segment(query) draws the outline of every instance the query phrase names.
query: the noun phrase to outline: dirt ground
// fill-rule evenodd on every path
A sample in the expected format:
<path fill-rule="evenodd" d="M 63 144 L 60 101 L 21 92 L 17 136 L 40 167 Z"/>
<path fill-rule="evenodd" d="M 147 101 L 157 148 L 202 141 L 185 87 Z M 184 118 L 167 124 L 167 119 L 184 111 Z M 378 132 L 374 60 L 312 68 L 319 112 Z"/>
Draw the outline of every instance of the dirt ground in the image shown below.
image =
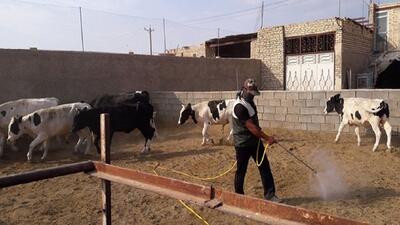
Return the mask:
<path fill-rule="evenodd" d="M 267 129 L 267 133 L 273 133 L 295 154 L 305 160 L 321 172 L 326 198 L 319 191 L 316 178 L 302 165 L 278 146 L 273 146 L 268 149 L 268 155 L 276 183 L 277 195 L 288 204 L 378 225 L 389 224 L 400 224 L 400 141 L 394 136 L 393 144 L 396 148 L 390 153 L 385 151 L 384 136 L 377 152 L 372 152 L 373 137 L 366 136 L 362 137 L 362 146 L 357 148 L 355 135 L 343 134 L 339 144 L 333 144 L 334 133 L 316 133 L 278 129 Z M 8 188 L 0 189 L 0 225 L 27 224 L 101 224 L 100 198 L 100 180 L 83 174 L 76 174 Z M 235 158 L 233 146 L 225 144 L 201 146 L 201 129 L 191 125 L 181 127 L 159 128 L 159 138 L 152 144 L 152 153 L 145 155 L 139 154 L 144 142 L 138 133 L 115 135 L 112 146 L 112 164 L 148 172 L 152 172 L 152 165 L 158 162 L 164 167 L 171 168 L 203 177 L 214 176 L 230 168 Z M 202 224 L 176 200 L 123 185 L 112 184 L 112 219 L 114 224 Z M 93 148 L 90 156 L 84 156 L 72 153 L 73 141 L 61 148 L 54 144 L 45 162 L 39 162 L 41 152 L 34 152 L 34 162 L 30 163 L 26 162 L 26 150 L 15 152 L 7 150 L 4 158 L 0 160 L 0 175 L 5 175 L 86 160 L 98 160 L 99 157 Z M 261 224 L 252 221 L 194 205 L 191 206 L 211 224 Z M 249 164 L 245 185 L 246 195 L 262 198 L 263 190 L 256 165 L 252 160 Z M 159 174 L 201 184 L 212 184 L 233 192 L 234 171 L 212 182 L 202 182 L 166 171 L 159 170 Z M 217 140 L 220 136 L 220 127 L 213 127 L 211 133 Z M 21 149 L 27 149 L 25 145 L 21 144 Z"/>

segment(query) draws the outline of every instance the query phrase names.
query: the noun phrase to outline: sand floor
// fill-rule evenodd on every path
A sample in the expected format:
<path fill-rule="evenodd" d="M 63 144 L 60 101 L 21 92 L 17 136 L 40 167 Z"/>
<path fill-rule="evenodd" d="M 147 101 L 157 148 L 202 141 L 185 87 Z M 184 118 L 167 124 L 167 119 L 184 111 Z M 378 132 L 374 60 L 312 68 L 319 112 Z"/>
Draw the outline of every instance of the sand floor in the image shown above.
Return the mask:
<path fill-rule="evenodd" d="M 343 134 L 339 144 L 333 144 L 335 133 L 317 133 L 279 129 L 265 129 L 269 133 L 273 133 L 295 154 L 305 160 L 319 171 L 325 192 L 321 193 L 316 178 L 310 171 L 279 147 L 274 145 L 268 149 L 268 155 L 276 183 L 277 194 L 288 204 L 378 225 L 389 224 L 400 224 L 400 141 L 395 136 L 393 141 L 394 149 L 391 153 L 385 151 L 384 136 L 377 152 L 372 152 L 374 137 L 363 136 L 361 147 L 357 147 L 355 134 Z M 29 224 L 101 224 L 100 197 L 100 180 L 81 173 L 7 188 L 0 189 L 0 225 Z M 230 168 L 235 158 L 233 146 L 227 144 L 201 146 L 201 128 L 190 125 L 179 127 L 159 128 L 159 138 L 153 143 L 151 153 L 146 155 L 139 154 L 144 141 L 137 133 L 115 135 L 112 146 L 112 164 L 148 172 L 152 172 L 152 165 L 158 162 L 164 167 L 171 168 L 203 177 L 214 176 Z M 203 224 L 192 216 L 177 200 L 118 184 L 112 183 L 112 219 L 114 224 Z M 7 149 L 4 158 L 0 160 L 0 175 L 4 175 L 87 160 L 99 160 L 94 148 L 89 156 L 72 153 L 73 141 L 66 145 L 53 144 L 46 161 L 40 163 L 41 152 L 34 152 L 34 162 L 30 163 L 26 161 L 26 153 L 27 145 L 21 144 L 19 153 Z M 211 224 L 261 224 L 256 222 L 217 211 L 193 205 L 191 206 Z M 262 198 L 263 190 L 256 165 L 252 160 L 249 164 L 245 185 L 246 195 Z M 176 178 L 196 183 L 217 186 L 233 192 L 234 171 L 219 179 L 208 182 L 199 181 L 166 171 L 158 170 L 160 175 Z M 212 127 L 211 132 L 216 141 L 220 136 L 220 127 Z"/>

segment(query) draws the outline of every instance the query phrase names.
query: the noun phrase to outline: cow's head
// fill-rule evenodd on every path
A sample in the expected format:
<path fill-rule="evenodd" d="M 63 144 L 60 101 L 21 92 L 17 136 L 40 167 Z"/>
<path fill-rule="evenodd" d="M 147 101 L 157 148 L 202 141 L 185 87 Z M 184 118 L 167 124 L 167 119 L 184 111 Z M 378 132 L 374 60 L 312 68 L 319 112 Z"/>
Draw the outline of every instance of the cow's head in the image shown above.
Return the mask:
<path fill-rule="evenodd" d="M 182 104 L 182 109 L 181 109 L 178 121 L 178 124 L 181 125 L 185 123 L 189 118 L 190 117 L 192 117 L 192 121 L 193 119 L 194 123 L 197 123 L 197 121 L 195 117 L 195 112 L 192 108 L 190 103 L 188 103 L 187 106 L 183 105 Z"/>
<path fill-rule="evenodd" d="M 344 100 L 345 99 L 341 98 L 340 94 L 337 94 L 333 96 L 326 102 L 326 108 L 325 106 L 324 113 L 326 114 L 335 111 L 339 114 L 343 114 L 343 106 Z"/>
<path fill-rule="evenodd" d="M 15 141 L 20 137 L 23 135 L 22 126 L 21 127 L 22 120 L 22 116 L 15 116 L 17 117 L 13 117 L 10 122 L 8 128 L 8 135 L 7 142 L 11 143 Z"/>

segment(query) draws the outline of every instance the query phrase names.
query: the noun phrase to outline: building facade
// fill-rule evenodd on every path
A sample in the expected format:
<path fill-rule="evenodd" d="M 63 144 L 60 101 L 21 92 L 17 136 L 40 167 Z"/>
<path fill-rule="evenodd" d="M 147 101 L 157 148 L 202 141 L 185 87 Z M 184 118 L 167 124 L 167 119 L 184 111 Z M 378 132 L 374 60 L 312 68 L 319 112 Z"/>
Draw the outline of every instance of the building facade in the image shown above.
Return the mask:
<path fill-rule="evenodd" d="M 388 51 L 400 50 L 400 2 L 395 3 L 381 4 L 371 4 L 369 8 L 369 23 L 373 24 L 374 30 L 374 51 L 377 53 Z"/>
<path fill-rule="evenodd" d="M 266 90 L 294 90 L 298 91 L 325 90 L 339 90 L 349 88 L 355 88 L 356 78 L 355 74 L 362 73 L 365 68 L 369 65 L 369 58 L 372 51 L 373 30 L 366 27 L 349 19 L 333 18 L 297 24 L 293 24 L 268 28 L 264 28 L 258 31 L 257 39 L 252 42 L 251 51 L 251 58 L 260 59 L 262 63 L 261 73 L 262 77 L 262 87 Z"/>
<path fill-rule="evenodd" d="M 180 48 L 172 49 L 167 50 L 166 54 L 168 55 L 184 57 L 206 57 L 207 55 L 206 48 L 205 44 L 201 44 L 199 45 L 185 46 Z"/>

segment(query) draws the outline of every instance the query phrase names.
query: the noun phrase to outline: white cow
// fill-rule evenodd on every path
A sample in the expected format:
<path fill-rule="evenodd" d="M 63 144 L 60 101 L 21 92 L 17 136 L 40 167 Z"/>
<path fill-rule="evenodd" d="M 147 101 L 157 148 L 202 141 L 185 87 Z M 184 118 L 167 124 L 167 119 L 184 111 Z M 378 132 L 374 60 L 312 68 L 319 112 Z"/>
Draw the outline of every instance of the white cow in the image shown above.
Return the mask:
<path fill-rule="evenodd" d="M 187 119 L 188 120 L 190 116 L 196 125 L 198 122 L 203 123 L 203 127 L 202 134 L 203 138 L 202 145 L 204 145 L 208 142 L 213 143 L 213 140 L 209 138 L 208 129 L 211 125 L 216 124 L 222 124 L 222 136 L 224 129 L 225 125 L 229 123 L 231 129 L 227 140 L 230 141 L 232 134 L 232 115 L 233 105 L 236 99 L 230 99 L 226 100 L 218 100 L 206 101 L 196 104 L 192 106 L 191 104 L 183 105 L 179 115 L 178 125 L 183 125 Z"/>
<path fill-rule="evenodd" d="M 35 139 L 30 143 L 27 158 L 29 162 L 32 158 L 32 152 L 35 147 L 43 142 L 43 149 L 44 151 L 41 160 L 46 158 L 48 150 L 48 141 L 51 137 L 67 135 L 71 133 L 75 116 L 81 111 L 84 110 L 91 109 L 90 105 L 86 103 L 71 103 L 38 110 L 22 117 L 13 117 L 9 125 L 7 142 L 13 142 L 24 134 L 28 134 Z M 84 129 L 77 132 L 79 139 L 74 148 L 75 152 L 77 152 L 81 144 L 86 143 L 85 155 L 89 152 L 92 140 L 90 131 L 88 129 Z"/>
<path fill-rule="evenodd" d="M 329 99 L 326 104 L 325 113 L 329 113 L 335 111 L 341 116 L 341 121 L 335 141 L 338 142 L 341 133 L 345 125 L 349 124 L 350 126 L 355 125 L 355 131 L 357 138 L 359 147 L 361 142 L 359 131 L 359 127 L 366 124 L 367 121 L 371 126 L 376 136 L 376 140 L 372 150 L 375 152 L 378 146 L 381 135 L 380 127 L 383 126 L 387 136 L 387 148 L 389 152 L 391 148 L 391 127 L 388 121 L 389 115 L 389 105 L 381 99 L 352 98 L 341 98 L 340 94 L 337 94 Z"/>
<path fill-rule="evenodd" d="M 20 99 L 15 101 L 11 101 L 4 103 L 0 105 L 0 158 L 3 154 L 3 150 L 5 138 L 6 130 L 12 118 L 16 116 L 22 116 L 33 112 L 37 110 L 50 107 L 55 106 L 59 104 L 59 100 L 56 98 L 51 97 L 47 98 L 42 98 Z M 13 150 L 17 150 L 13 143 L 11 146 Z"/>

